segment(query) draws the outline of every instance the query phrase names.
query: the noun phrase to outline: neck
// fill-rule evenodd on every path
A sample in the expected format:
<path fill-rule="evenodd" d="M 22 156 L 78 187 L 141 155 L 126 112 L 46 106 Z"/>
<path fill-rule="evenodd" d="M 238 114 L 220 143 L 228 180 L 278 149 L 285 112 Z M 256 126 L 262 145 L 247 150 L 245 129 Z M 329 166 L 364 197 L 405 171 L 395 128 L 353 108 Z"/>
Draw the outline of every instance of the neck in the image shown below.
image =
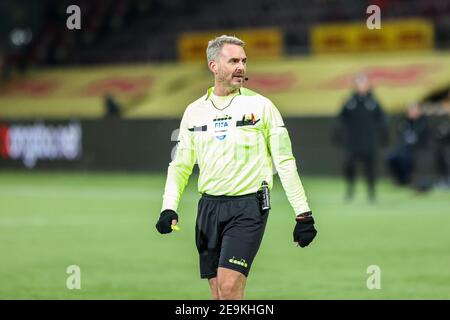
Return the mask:
<path fill-rule="evenodd" d="M 217 96 L 227 96 L 231 94 L 236 93 L 239 89 L 240 88 L 228 87 L 223 85 L 223 84 L 216 82 L 214 88 L 213 93 Z"/>

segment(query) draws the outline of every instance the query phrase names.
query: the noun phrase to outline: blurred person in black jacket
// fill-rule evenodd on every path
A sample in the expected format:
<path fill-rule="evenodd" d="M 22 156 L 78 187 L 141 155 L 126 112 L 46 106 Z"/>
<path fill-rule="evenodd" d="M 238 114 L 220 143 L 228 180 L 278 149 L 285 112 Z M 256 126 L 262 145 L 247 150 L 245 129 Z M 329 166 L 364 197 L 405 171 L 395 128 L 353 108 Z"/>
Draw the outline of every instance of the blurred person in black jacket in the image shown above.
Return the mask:
<path fill-rule="evenodd" d="M 435 142 L 434 159 L 434 164 L 438 179 L 436 187 L 440 187 L 450 189 L 450 163 L 448 155 L 449 154 L 450 138 L 450 121 L 447 119 L 445 122 L 444 120 L 436 127 L 434 135 Z"/>
<path fill-rule="evenodd" d="M 441 117 L 441 119 L 435 130 L 434 137 L 435 141 L 434 160 L 435 169 L 438 176 L 437 187 L 441 187 L 443 188 L 450 189 L 450 156 L 449 158 L 450 150 L 450 89 L 449 89 L 446 97 L 443 102 L 436 104 L 439 106 L 440 112 L 438 113 Z"/>
<path fill-rule="evenodd" d="M 387 144 L 388 138 L 388 133 L 385 114 L 382 107 L 378 101 L 373 95 L 371 85 L 367 76 L 363 74 L 358 74 L 354 80 L 355 90 L 348 100 L 344 104 L 341 111 L 338 116 L 337 126 L 333 135 L 334 142 L 340 144 L 344 150 L 344 173 L 347 183 L 346 199 L 349 200 L 353 198 L 354 194 L 357 161 L 363 164 L 365 176 L 367 181 L 368 195 L 370 201 L 375 201 L 376 164 L 378 147 L 382 144 Z"/>
<path fill-rule="evenodd" d="M 421 112 L 426 115 L 432 117 L 432 120 L 430 126 L 430 138 L 431 154 L 433 158 L 433 164 L 435 172 L 437 176 L 437 180 L 434 186 L 439 188 L 450 189 L 450 89 L 448 89 L 446 94 L 440 98 L 440 96 L 429 99 L 421 104 Z"/>
<path fill-rule="evenodd" d="M 417 180 L 419 165 L 429 143 L 430 131 L 427 117 L 422 114 L 420 107 L 417 103 L 409 105 L 406 111 L 406 115 L 401 119 L 397 127 L 398 143 L 394 150 L 387 156 L 387 163 L 390 171 L 398 184 L 403 185 L 413 184 L 417 187 L 425 182 Z"/>

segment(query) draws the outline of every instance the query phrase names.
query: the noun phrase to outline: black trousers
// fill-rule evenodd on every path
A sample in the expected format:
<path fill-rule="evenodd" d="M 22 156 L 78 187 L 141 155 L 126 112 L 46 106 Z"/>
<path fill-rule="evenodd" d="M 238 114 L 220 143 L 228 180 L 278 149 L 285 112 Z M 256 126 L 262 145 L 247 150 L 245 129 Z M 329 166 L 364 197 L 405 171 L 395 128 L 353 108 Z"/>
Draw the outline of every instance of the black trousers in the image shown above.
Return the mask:
<path fill-rule="evenodd" d="M 345 153 L 344 160 L 344 175 L 346 179 L 347 183 L 347 197 L 350 198 L 354 196 L 354 189 L 356 177 L 356 171 L 357 163 L 362 164 L 364 174 L 366 179 L 368 195 L 370 200 L 374 200 L 375 196 L 376 169 L 376 156 L 374 153 L 366 152 L 350 152 Z"/>

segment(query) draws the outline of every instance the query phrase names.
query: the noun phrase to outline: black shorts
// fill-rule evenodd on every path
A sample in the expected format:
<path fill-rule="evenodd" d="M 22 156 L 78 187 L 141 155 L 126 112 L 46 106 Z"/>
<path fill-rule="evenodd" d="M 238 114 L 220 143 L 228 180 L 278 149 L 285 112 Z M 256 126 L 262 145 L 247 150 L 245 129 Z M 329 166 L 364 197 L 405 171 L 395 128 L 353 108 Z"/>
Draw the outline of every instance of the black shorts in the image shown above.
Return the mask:
<path fill-rule="evenodd" d="M 200 257 L 200 274 L 201 278 L 213 278 L 217 276 L 217 271 L 218 267 L 222 267 L 234 270 L 248 276 L 251 265 L 256 255 L 263 237 L 269 210 L 262 210 L 256 194 L 240 196 L 212 196 L 204 194 L 200 200 L 198 206 L 198 212 L 196 224 L 196 244 Z"/>

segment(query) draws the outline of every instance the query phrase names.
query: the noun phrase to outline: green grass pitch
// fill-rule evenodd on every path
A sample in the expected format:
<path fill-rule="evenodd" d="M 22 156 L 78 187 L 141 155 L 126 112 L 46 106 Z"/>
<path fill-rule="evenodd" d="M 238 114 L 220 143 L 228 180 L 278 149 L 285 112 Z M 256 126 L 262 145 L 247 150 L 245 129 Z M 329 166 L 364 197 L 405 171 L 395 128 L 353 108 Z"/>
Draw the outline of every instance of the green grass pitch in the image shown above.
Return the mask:
<path fill-rule="evenodd" d="M 210 299 L 207 281 L 199 279 L 198 260 L 194 239 L 194 226 L 199 195 L 196 191 L 196 177 L 192 176 L 179 208 L 181 231 L 164 236 L 157 233 L 154 225 L 159 214 L 165 178 L 162 174 L 36 173 L 2 172 L 0 176 L 0 299 Z M 272 195 L 272 206 L 264 239 L 247 282 L 246 299 L 450 299 L 450 192 L 438 191 L 420 196 L 407 189 L 401 189 L 384 180 L 379 183 L 379 198 L 376 204 L 366 202 L 365 185 L 358 184 L 356 198 L 351 204 L 343 201 L 343 182 L 338 178 L 315 177 L 305 176 L 303 182 L 317 222 L 318 236 L 308 248 L 300 249 L 292 244 L 293 212 L 277 179 Z M 70 264 L 81 267 L 81 290 L 66 289 L 67 268 Z M 369 276 L 367 269 L 372 264 L 381 268 L 381 289 L 369 290 L 365 284 Z"/>

